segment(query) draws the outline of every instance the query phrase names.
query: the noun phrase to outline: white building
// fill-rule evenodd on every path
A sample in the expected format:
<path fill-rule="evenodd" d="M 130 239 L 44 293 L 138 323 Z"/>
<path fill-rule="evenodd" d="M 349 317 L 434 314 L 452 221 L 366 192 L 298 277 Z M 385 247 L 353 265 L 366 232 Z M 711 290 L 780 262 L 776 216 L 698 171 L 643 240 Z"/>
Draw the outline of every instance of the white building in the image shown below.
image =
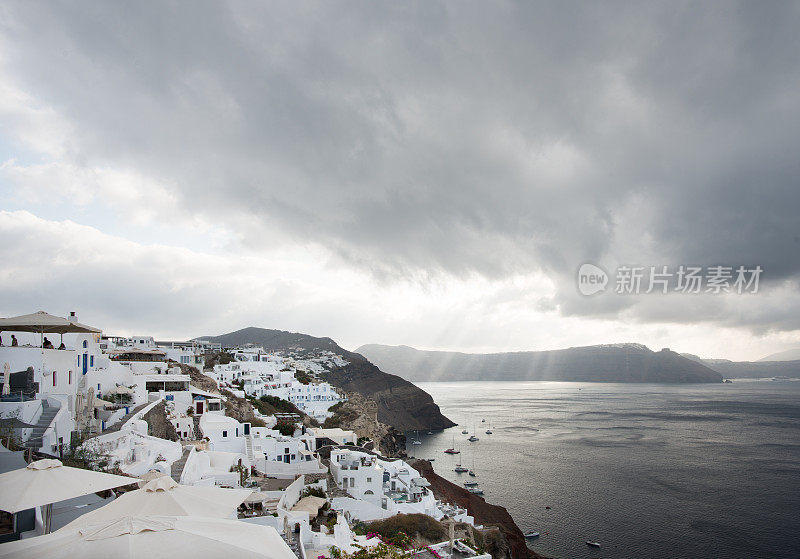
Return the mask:
<path fill-rule="evenodd" d="M 333 499 L 332 504 L 333 508 L 349 514 L 351 518 L 367 521 L 385 518 L 399 513 L 408 514 L 418 513 L 425 514 L 439 520 L 447 514 L 460 522 L 474 524 L 474 519 L 468 515 L 466 510 L 444 504 L 436 500 L 433 494 L 428 488 L 430 484 L 419 473 L 402 460 L 385 461 L 370 453 L 346 449 L 333 449 L 330 458 L 330 472 L 338 487 L 348 492 L 351 498 L 343 497 Z"/>

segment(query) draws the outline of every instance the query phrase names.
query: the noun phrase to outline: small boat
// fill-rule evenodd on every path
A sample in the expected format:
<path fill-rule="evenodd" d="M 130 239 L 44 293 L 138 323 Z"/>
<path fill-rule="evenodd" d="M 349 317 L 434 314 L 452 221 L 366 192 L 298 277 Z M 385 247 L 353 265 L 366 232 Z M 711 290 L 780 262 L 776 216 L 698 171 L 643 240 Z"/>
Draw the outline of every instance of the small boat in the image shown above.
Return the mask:
<path fill-rule="evenodd" d="M 413 440 L 412 443 L 412 445 L 421 445 L 422 443 L 421 441 L 417 440 Z"/>
<path fill-rule="evenodd" d="M 463 473 L 468 472 L 468 468 L 464 467 L 460 464 L 458 464 L 454 469 L 455 472 L 458 473 Z"/>
<path fill-rule="evenodd" d="M 462 484 L 466 487 L 474 487 L 478 485 L 478 482 L 474 481 L 467 481 Z"/>
<path fill-rule="evenodd" d="M 485 423 L 487 421 L 484 419 L 482 419 L 482 423 Z"/>
<path fill-rule="evenodd" d="M 478 495 L 482 495 L 485 493 L 479 488 L 475 487 L 466 488 L 468 489 L 466 490 L 473 494 Z"/>
<path fill-rule="evenodd" d="M 473 435 L 471 435 L 467 440 L 471 442 L 475 442 L 479 440 L 479 439 L 477 436 Z"/>
<path fill-rule="evenodd" d="M 427 458 L 426 460 L 429 462 L 431 462 L 435 461 L 435 458 Z"/>
<path fill-rule="evenodd" d="M 454 440 L 454 435 L 453 438 L 453 445 L 449 448 L 445 450 L 444 449 L 444 453 L 451 454 L 458 454 L 461 452 L 460 451 L 455 449 Z"/>
<path fill-rule="evenodd" d="M 524 534 L 524 537 L 527 538 L 536 538 L 540 536 L 540 532 L 531 531 Z"/>
<path fill-rule="evenodd" d="M 585 544 L 591 547 L 600 548 L 601 546 L 600 542 L 586 541 Z"/>
<path fill-rule="evenodd" d="M 491 429 L 490 429 L 488 429 L 484 432 L 488 435 L 494 434 L 493 433 Z"/>
<path fill-rule="evenodd" d="M 421 445 L 422 443 L 420 439 L 419 441 L 418 431 L 414 433 L 416 434 L 416 435 L 411 444 L 414 445 Z"/>
<path fill-rule="evenodd" d="M 464 429 L 463 431 L 462 429 L 462 434 L 468 434 L 468 430 Z"/>
<path fill-rule="evenodd" d="M 431 431 L 428 431 L 427 434 L 428 435 L 432 435 L 435 434 Z"/>
<path fill-rule="evenodd" d="M 468 475 L 472 477 L 476 477 L 476 473 L 472 470 L 469 470 Z"/>

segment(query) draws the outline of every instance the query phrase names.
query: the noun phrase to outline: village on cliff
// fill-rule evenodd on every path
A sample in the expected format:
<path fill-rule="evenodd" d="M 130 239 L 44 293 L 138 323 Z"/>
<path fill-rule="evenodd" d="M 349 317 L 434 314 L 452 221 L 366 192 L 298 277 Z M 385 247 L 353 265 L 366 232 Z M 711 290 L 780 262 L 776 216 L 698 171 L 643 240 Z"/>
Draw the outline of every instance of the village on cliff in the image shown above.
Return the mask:
<path fill-rule="evenodd" d="M 62 317 L 40 312 L 0 320 L 0 365 L 3 369 L 0 438 L 0 557 L 51 557 L 168 556 L 217 557 L 229 552 L 241 557 L 321 559 L 397 557 L 436 558 L 490 557 L 485 545 L 490 527 L 479 526 L 465 508 L 436 499 L 429 481 L 416 468 L 381 445 L 388 428 L 378 421 L 376 404 L 355 393 L 346 394 L 323 380 L 326 371 L 346 364 L 340 356 L 326 351 L 270 351 L 250 345 L 228 347 L 202 340 L 161 342 L 147 336 L 115 337 L 79 322 L 75 313 Z M 424 542 L 419 535 L 427 518 L 432 527 Z M 361 411 L 356 419 L 339 411 L 347 407 Z"/>

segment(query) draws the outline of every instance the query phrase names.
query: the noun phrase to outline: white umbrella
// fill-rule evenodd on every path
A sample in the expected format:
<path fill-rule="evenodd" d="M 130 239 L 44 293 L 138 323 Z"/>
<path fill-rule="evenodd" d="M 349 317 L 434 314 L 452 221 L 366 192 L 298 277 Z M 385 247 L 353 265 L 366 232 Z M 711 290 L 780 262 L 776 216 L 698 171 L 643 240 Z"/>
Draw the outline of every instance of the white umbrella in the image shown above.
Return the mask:
<path fill-rule="evenodd" d="M 197 517 L 150 516 L 146 517 L 125 517 L 82 528 L 63 528 L 49 535 L 25 539 L 0 545 L 0 559 L 11 558 L 26 558 L 71 559 L 77 557 L 84 559 L 108 559 L 145 558 L 150 559 L 184 557 L 196 559 L 209 559 L 221 557 L 278 559 L 296 559 L 296 557 L 274 528 L 231 520 Z"/>
<path fill-rule="evenodd" d="M 48 333 L 100 333 L 101 330 L 49 314 L 43 311 L 39 311 L 35 313 L 8 318 L 0 318 L 0 331 L 30 332 L 43 334 Z"/>
<path fill-rule="evenodd" d="M 230 518 L 235 512 L 238 506 L 248 497 L 252 490 L 230 489 L 211 487 L 180 485 L 170 477 L 163 476 L 148 482 L 140 489 L 125 493 L 110 503 L 81 516 L 66 526 L 65 529 L 83 527 L 109 519 L 131 516 L 161 515 L 172 516 L 193 516 L 223 518 Z"/>
<path fill-rule="evenodd" d="M 167 476 L 167 474 L 163 472 L 157 471 L 150 471 L 139 477 L 140 482 L 137 482 L 140 488 L 144 487 L 147 483 L 156 479 Z"/>
<path fill-rule="evenodd" d="M 10 366 L 8 362 L 4 362 L 4 379 L 2 389 L 2 395 L 6 395 L 10 394 Z"/>
<path fill-rule="evenodd" d="M 134 390 L 123 385 L 119 385 L 109 391 L 112 394 L 125 395 L 130 394 L 134 394 L 135 392 Z"/>
<path fill-rule="evenodd" d="M 50 511 L 52 503 L 92 493 L 135 483 L 135 479 L 116 475 L 65 466 L 58 460 L 46 459 L 32 462 L 26 467 L 0 474 L 0 510 L 13 513 L 45 505 L 45 532 L 49 531 Z"/>

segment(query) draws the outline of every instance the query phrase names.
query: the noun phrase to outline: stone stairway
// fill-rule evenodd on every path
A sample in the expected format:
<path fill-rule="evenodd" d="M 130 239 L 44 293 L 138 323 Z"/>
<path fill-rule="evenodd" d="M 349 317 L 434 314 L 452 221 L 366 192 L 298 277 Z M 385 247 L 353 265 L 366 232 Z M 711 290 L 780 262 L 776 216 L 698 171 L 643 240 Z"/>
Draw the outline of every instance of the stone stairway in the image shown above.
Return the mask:
<path fill-rule="evenodd" d="M 55 416 L 58 412 L 60 408 L 59 407 L 50 405 L 45 399 L 42 402 L 43 411 L 29 439 L 24 444 L 25 448 L 30 448 L 37 450 L 41 449 L 43 436 L 46 431 L 52 422 Z"/>
<path fill-rule="evenodd" d="M 187 448 L 184 448 L 181 458 L 173 463 L 171 467 L 171 476 L 173 480 L 179 483 L 180 481 L 181 475 L 185 466 L 188 456 L 191 451 L 191 447 Z"/>
<path fill-rule="evenodd" d="M 195 438 L 197 440 L 199 440 L 203 438 L 203 434 L 201 429 L 200 426 L 200 418 L 202 418 L 198 415 L 193 415 L 193 419 Z"/>
<path fill-rule="evenodd" d="M 327 473 L 327 495 L 329 499 L 336 497 L 350 497 L 350 494 L 346 490 L 340 489 L 337 485 L 335 480 L 329 470 Z"/>
<path fill-rule="evenodd" d="M 249 436 L 245 436 L 246 448 L 246 454 L 251 465 L 255 464 L 254 463 L 254 458 L 252 440 L 251 436 L 247 435 Z"/>
<path fill-rule="evenodd" d="M 112 425 L 103 430 L 103 434 L 116 432 L 120 430 L 123 425 L 134 415 L 144 408 L 149 405 L 149 402 L 140 405 L 132 409 L 125 415 L 119 420 Z"/>

